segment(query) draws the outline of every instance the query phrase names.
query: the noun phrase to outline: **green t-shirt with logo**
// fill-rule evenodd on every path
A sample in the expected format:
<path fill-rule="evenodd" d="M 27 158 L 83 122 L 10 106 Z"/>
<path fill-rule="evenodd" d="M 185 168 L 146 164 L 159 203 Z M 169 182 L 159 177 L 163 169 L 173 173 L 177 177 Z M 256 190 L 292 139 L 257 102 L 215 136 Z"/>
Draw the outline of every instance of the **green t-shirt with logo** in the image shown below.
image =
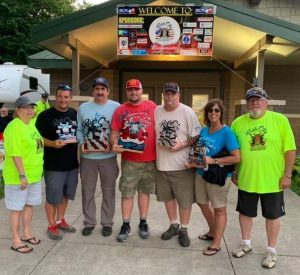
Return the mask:
<path fill-rule="evenodd" d="M 241 116 L 234 120 L 231 127 L 240 145 L 241 155 L 241 161 L 238 167 L 238 185 L 239 189 L 248 192 L 261 193 L 272 193 L 280 191 L 279 183 L 281 178 L 284 173 L 285 165 L 285 160 L 284 156 L 285 152 L 296 149 L 294 136 L 288 120 L 283 114 L 270 111 L 266 111 L 265 115 L 261 118 L 257 119 L 253 119 L 247 114 Z"/>
<path fill-rule="evenodd" d="M 35 113 L 36 113 L 35 117 L 37 117 L 41 112 L 46 110 L 50 108 L 50 105 L 48 101 L 47 102 L 39 101 L 37 102 L 36 102 Z"/>
<path fill-rule="evenodd" d="M 42 174 L 43 168 L 43 141 L 41 136 L 33 123 L 26 124 L 21 120 L 19 118 L 15 118 L 6 128 L 4 132 L 4 138 L 5 160 L 3 168 L 3 173 L 4 181 L 6 185 L 13 185 L 20 184 L 19 175 L 13 159 L 14 155 L 22 158 L 23 165 L 27 179 L 29 184 L 35 183 L 41 181 Z"/>

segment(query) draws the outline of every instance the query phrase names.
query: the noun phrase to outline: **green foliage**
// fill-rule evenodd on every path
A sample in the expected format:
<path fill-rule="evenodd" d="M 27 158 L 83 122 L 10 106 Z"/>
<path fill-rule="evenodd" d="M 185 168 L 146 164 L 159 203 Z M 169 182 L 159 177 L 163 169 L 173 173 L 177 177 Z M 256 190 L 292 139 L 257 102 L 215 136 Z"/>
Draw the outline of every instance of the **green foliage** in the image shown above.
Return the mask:
<path fill-rule="evenodd" d="M 0 0 L 0 63 L 8 62 L 12 62 L 16 64 L 26 64 L 26 57 L 41 50 L 36 44 L 32 42 L 31 32 L 30 30 L 33 25 L 43 23 L 64 16 L 87 6 L 76 6 L 76 0 L 29 0 L 31 1 L 23 0 Z"/>
<path fill-rule="evenodd" d="M 300 196 L 300 157 L 297 157 L 296 160 L 293 170 L 292 177 L 292 184 L 291 188 L 294 192 Z"/>

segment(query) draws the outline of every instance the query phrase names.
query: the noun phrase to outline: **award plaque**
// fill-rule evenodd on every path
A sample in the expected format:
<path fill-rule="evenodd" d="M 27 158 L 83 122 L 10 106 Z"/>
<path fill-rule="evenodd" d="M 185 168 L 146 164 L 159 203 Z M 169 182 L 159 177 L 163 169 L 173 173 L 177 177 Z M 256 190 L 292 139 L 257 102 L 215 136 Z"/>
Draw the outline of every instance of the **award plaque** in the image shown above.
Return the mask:
<path fill-rule="evenodd" d="M 70 143 L 77 143 L 76 132 L 76 128 L 74 128 L 74 122 L 70 122 L 66 121 L 63 124 L 61 121 L 57 128 L 56 132 L 58 136 L 58 140 L 62 142 L 67 144 Z"/>
<path fill-rule="evenodd" d="M 191 146 L 189 153 L 189 161 L 188 159 L 189 164 L 195 167 L 198 167 L 203 168 L 204 165 L 205 167 L 203 159 L 206 153 L 206 148 L 202 143 L 202 142 L 197 141 L 196 143 Z"/>
<path fill-rule="evenodd" d="M 140 153 L 140 154 L 143 153 L 144 148 L 144 144 L 143 142 L 141 143 L 137 140 L 129 140 L 131 141 L 126 140 L 126 141 L 121 138 L 118 141 L 118 146 L 119 146 L 124 149 L 123 150 L 127 152 Z"/>
<path fill-rule="evenodd" d="M 101 152 L 106 151 L 106 150 L 109 145 L 109 144 L 105 142 L 100 140 L 101 139 L 94 139 L 86 138 L 84 143 L 83 146 L 85 152 Z"/>
<path fill-rule="evenodd" d="M 77 143 L 77 140 L 75 136 L 71 136 L 71 134 L 69 137 L 59 138 L 59 142 L 60 141 L 67 144 L 72 143 Z"/>

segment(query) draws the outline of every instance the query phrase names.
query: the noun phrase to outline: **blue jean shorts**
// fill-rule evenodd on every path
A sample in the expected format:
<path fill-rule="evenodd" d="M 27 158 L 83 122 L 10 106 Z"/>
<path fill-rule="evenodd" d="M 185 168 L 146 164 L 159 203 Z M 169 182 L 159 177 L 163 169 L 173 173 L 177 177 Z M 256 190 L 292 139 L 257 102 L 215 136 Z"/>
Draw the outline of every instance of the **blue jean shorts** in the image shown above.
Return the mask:
<path fill-rule="evenodd" d="M 78 168 L 68 171 L 53 171 L 45 170 L 44 172 L 46 188 L 46 199 L 49 204 L 56 205 L 62 203 L 64 197 L 70 200 L 74 200 L 78 183 Z"/>

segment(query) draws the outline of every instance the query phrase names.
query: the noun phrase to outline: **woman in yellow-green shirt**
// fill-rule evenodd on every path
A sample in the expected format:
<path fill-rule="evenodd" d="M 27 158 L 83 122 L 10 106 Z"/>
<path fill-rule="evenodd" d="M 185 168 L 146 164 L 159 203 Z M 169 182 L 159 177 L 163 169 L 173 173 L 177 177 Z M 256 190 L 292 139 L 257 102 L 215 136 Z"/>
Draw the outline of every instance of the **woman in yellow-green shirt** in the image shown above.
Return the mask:
<path fill-rule="evenodd" d="M 31 223 L 33 212 L 33 205 L 40 205 L 42 200 L 41 191 L 41 181 L 43 165 L 43 141 L 39 133 L 34 124 L 30 122 L 34 115 L 35 103 L 25 96 L 21 96 L 15 101 L 16 113 L 16 117 L 13 121 L 9 123 L 4 132 L 4 145 L 6 158 L 3 169 L 3 174 L 5 186 L 5 202 L 6 206 L 10 211 L 10 221 L 12 237 L 12 244 L 11 249 L 17 252 L 24 253 L 29 253 L 34 249 L 27 244 L 35 245 L 40 243 L 40 240 L 33 235 L 31 231 Z M 23 226 L 23 234 L 21 239 L 19 232 L 20 220 Z"/>

